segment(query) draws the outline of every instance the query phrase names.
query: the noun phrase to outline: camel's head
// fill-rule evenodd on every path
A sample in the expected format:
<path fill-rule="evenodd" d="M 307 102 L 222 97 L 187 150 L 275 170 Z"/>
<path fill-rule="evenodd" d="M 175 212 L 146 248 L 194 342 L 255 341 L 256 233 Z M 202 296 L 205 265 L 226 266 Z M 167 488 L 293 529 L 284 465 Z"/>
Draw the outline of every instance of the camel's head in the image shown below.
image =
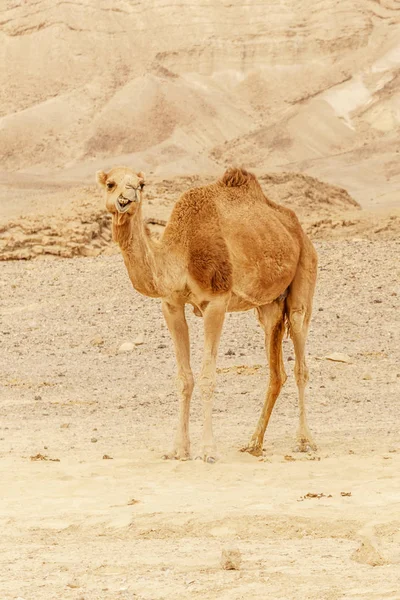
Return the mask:
<path fill-rule="evenodd" d="M 133 215 L 142 199 L 142 192 L 144 185 L 144 175 L 142 172 L 136 173 L 130 169 L 125 167 L 117 167 L 106 173 L 102 171 L 98 171 L 96 175 L 98 184 L 103 188 L 106 201 L 106 207 L 109 212 L 116 214 L 116 213 Z"/>

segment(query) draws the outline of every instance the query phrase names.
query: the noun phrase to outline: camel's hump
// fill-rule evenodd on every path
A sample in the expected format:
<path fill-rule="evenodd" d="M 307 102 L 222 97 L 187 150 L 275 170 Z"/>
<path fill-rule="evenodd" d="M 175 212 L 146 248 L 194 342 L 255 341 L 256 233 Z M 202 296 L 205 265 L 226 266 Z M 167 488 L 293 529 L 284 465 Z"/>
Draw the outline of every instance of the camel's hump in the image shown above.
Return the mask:
<path fill-rule="evenodd" d="M 254 174 L 247 171 L 246 169 L 233 167 L 228 169 L 224 174 L 221 179 L 221 183 L 229 187 L 238 187 L 257 180 Z"/>

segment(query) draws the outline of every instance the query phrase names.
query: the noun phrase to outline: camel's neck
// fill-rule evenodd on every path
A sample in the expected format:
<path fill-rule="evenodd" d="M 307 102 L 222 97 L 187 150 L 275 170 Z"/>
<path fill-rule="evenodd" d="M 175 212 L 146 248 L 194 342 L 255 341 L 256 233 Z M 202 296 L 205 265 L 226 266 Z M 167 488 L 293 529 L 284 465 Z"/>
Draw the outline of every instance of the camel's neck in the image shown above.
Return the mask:
<path fill-rule="evenodd" d="M 157 243 L 151 240 L 149 232 L 143 221 L 141 206 L 140 204 L 133 217 L 125 214 L 115 214 L 113 217 L 113 238 L 119 244 L 130 279 L 135 289 L 141 294 L 152 297 L 160 297 L 160 275 L 162 270 L 160 262 L 161 254 Z"/>

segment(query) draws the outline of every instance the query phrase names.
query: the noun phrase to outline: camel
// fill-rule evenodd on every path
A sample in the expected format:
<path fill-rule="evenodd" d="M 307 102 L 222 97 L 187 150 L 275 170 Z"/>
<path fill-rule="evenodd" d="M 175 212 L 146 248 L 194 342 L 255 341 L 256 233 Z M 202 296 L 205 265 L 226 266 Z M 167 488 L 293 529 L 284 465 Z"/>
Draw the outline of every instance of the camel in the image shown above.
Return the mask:
<path fill-rule="evenodd" d="M 185 314 L 185 304 L 192 305 L 196 315 L 203 318 L 205 335 L 202 366 L 199 381 L 203 411 L 203 436 L 200 457 L 207 462 L 215 462 L 217 455 L 212 426 L 212 412 L 218 348 L 226 312 L 254 309 L 265 334 L 266 351 L 269 362 L 269 379 L 265 402 L 254 433 L 249 443 L 240 449 L 256 456 L 262 455 L 264 435 L 275 403 L 286 378 L 282 353 L 282 343 L 286 327 L 293 342 L 295 354 L 295 377 L 298 389 L 300 416 L 296 450 L 306 452 L 316 448 L 307 424 L 305 409 L 305 388 L 308 381 L 308 370 L 305 357 L 305 345 L 310 321 L 317 270 L 317 254 L 293 211 L 275 203 L 265 196 L 255 175 L 243 169 L 231 168 L 214 184 L 187 190 L 177 201 L 160 240 L 153 240 L 142 215 L 144 175 L 125 167 L 117 167 L 107 172 L 97 171 L 97 182 L 104 191 L 107 210 L 112 214 L 112 238 L 119 244 L 128 274 L 133 286 L 140 294 L 161 300 L 163 314 L 173 342 L 176 356 L 178 389 L 180 398 L 178 426 L 172 451 L 163 458 L 186 460 L 190 458 L 189 412 L 194 383 L 190 362 L 189 332 Z"/>

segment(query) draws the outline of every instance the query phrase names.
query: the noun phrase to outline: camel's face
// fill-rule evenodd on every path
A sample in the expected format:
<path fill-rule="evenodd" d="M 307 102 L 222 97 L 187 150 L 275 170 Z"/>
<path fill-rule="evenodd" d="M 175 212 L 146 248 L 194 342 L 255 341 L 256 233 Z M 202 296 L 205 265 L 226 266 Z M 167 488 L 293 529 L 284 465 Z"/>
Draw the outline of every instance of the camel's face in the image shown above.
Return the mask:
<path fill-rule="evenodd" d="M 144 186 L 144 176 L 141 172 L 135 173 L 130 169 L 123 167 L 113 169 L 107 173 L 100 171 L 97 172 L 97 183 L 104 189 L 107 210 L 112 213 L 126 213 L 131 215 L 135 213 L 136 209 L 142 198 L 142 190 Z"/>

